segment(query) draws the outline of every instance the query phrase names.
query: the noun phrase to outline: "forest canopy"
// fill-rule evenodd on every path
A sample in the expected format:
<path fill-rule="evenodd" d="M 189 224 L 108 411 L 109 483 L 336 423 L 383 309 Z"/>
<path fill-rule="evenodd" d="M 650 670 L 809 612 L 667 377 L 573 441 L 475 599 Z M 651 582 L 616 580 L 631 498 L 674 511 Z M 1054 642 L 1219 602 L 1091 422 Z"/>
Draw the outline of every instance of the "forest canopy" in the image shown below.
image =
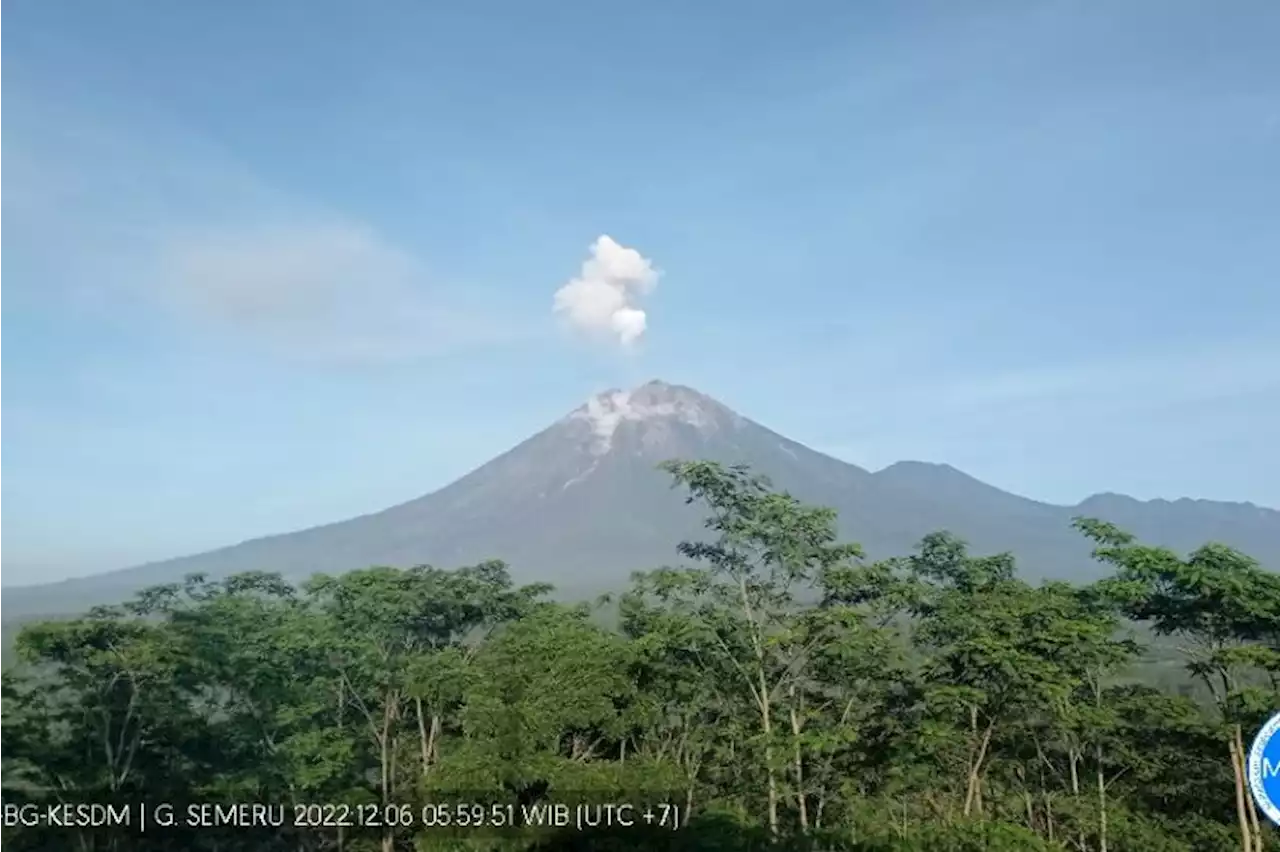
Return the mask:
<path fill-rule="evenodd" d="M 1279 839 L 1248 798 L 1245 767 L 1249 738 L 1280 705 L 1280 578 L 1236 550 L 1210 543 L 1188 555 L 1145 545 L 1103 520 L 1076 520 L 1112 574 L 1091 585 L 1025 583 L 1010 555 L 975 555 L 946 531 L 926 536 L 914 553 L 874 562 L 837 537 L 834 511 L 801 503 L 747 470 L 704 462 L 670 462 L 663 467 L 707 516 L 703 537 L 677 545 L 685 565 L 642 573 L 613 600 L 574 605 L 553 602 L 547 585 L 518 585 L 500 561 L 453 569 L 374 567 L 294 585 L 269 572 L 213 580 L 195 575 L 77 618 L 26 625 L 16 640 L 22 665 L 3 674 L 5 848 L 181 850 L 606 849 L 1078 850 L 1082 852 L 1261 852 Z M 170 828 L 13 826 L 14 808 L 56 804 L 173 805 L 179 819 Z M 183 823 L 191 806 L 269 804 L 287 814 L 360 813 L 363 825 L 250 828 Z M 598 825 L 530 826 L 531 816 L 556 803 L 594 814 Z M 634 804 L 629 827 L 601 814 L 622 803 Z"/>

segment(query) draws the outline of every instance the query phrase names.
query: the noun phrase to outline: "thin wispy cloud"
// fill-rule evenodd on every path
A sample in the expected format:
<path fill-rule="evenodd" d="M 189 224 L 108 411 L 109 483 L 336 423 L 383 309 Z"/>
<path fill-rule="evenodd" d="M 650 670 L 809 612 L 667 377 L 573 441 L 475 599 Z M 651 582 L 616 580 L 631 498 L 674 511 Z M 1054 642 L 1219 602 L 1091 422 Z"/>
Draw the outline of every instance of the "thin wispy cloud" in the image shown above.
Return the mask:
<path fill-rule="evenodd" d="M 11 278 L 18 288 L 38 288 L 40 298 L 63 298 L 109 310 L 113 305 L 152 308 L 199 329 L 261 346 L 264 351 L 293 359 L 360 363 L 421 358 L 467 347 L 492 345 L 529 338 L 537 331 L 495 297 L 451 288 L 434 279 L 413 251 L 390 240 L 372 224 L 287 196 L 199 143 L 159 147 L 141 134 L 108 133 L 91 126 L 89 151 L 61 124 L 52 144 L 43 147 L 26 138 L 5 146 L 13 191 L 5 196 L 5 213 L 21 257 L 49 273 L 39 281 Z"/>
<path fill-rule="evenodd" d="M 388 242 L 366 226 L 336 221 L 200 230 L 170 235 L 163 243 L 154 282 L 159 285 L 155 294 L 170 309 L 194 322 L 252 336 L 280 352 L 301 358 L 363 362 L 409 359 L 462 346 L 499 343 L 518 335 L 521 330 L 500 315 L 466 310 L 423 283 L 429 278 L 416 258 Z"/>

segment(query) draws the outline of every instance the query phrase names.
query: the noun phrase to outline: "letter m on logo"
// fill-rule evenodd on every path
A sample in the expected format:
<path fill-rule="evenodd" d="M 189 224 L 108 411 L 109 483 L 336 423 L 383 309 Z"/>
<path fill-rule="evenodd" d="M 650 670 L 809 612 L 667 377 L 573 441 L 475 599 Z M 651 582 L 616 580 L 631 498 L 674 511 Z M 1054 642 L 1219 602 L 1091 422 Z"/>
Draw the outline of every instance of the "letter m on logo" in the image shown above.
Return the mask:
<path fill-rule="evenodd" d="M 1262 774 L 1264 778 L 1273 778 L 1280 777 L 1280 762 L 1273 762 L 1267 758 L 1263 758 L 1262 763 Z"/>

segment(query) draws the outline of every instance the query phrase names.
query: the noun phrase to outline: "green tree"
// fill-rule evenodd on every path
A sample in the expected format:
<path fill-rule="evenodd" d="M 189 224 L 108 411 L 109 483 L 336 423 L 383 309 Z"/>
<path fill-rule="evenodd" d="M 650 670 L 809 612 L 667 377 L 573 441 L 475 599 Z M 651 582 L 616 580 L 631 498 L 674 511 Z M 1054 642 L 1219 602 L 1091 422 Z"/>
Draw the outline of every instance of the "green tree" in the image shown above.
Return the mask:
<path fill-rule="evenodd" d="M 603 804 L 662 791 L 676 811 L 667 824 L 564 834 L 548 829 L 503 835 L 397 827 L 295 831 L 191 830 L 127 837 L 117 832 L 5 828 L 6 849 L 164 852 L 583 848 L 841 850 L 1076 850 L 1080 852 L 1258 852 L 1271 837 L 1242 789 L 1244 735 L 1280 704 L 1280 580 L 1239 553 L 1211 544 L 1186 557 L 1142 545 L 1107 523 L 1080 521 L 1116 574 L 1090 587 L 1022 581 L 1009 555 L 975 556 L 948 533 L 928 535 L 914 554 L 869 563 L 836 539 L 834 514 L 777 492 L 746 470 L 693 461 L 666 465 L 676 483 L 707 510 L 708 541 L 678 545 L 696 565 L 640 573 L 619 601 L 617 624 L 602 623 L 600 610 L 547 602 L 545 586 L 516 586 L 501 562 L 450 570 L 371 568 L 294 587 L 274 574 L 250 573 L 215 581 L 193 576 L 63 622 L 28 624 L 17 641 L 24 665 L 3 675 L 3 778 L 6 804 L 136 800 L 384 803 L 408 814 L 429 801 L 482 800 L 507 806 L 585 797 Z M 1200 691 L 1169 679 L 1170 666 L 1184 663 Z"/>
<path fill-rule="evenodd" d="M 1103 586 L 1135 620 L 1149 622 L 1158 634 L 1174 636 L 1183 642 L 1189 670 L 1204 684 L 1218 709 L 1234 780 L 1234 796 L 1242 852 L 1260 852 L 1267 836 L 1247 790 L 1247 754 L 1243 732 L 1280 706 L 1280 577 L 1261 568 L 1256 561 L 1224 545 L 1208 544 L 1184 558 L 1168 549 L 1137 544 L 1133 536 L 1102 520 L 1079 518 L 1074 524 L 1095 543 L 1094 557 L 1116 568 L 1116 576 Z"/>
<path fill-rule="evenodd" d="M 708 566 L 704 574 L 661 573 L 652 578 L 651 592 L 668 599 L 692 592 L 698 603 L 688 608 L 696 615 L 695 654 L 714 659 L 719 670 L 730 669 L 757 714 L 766 792 L 767 824 L 772 837 L 780 833 L 781 768 L 783 763 L 777 717 L 780 704 L 787 703 L 786 713 L 804 713 L 796 704 L 801 691 L 797 688 L 823 634 L 804 630 L 798 619 L 798 591 L 828 570 L 860 555 L 857 545 L 837 543 L 834 511 L 804 505 L 788 494 L 771 492 L 768 481 L 741 467 L 726 468 L 712 462 L 669 462 L 662 467 L 689 492 L 688 501 L 702 503 L 710 512 L 704 526 L 716 536 L 708 542 L 681 542 L 679 553 Z M 809 827 L 804 792 L 803 763 L 795 763 L 798 817 L 802 828 Z M 793 724 L 789 737 L 799 739 L 800 730 Z"/>

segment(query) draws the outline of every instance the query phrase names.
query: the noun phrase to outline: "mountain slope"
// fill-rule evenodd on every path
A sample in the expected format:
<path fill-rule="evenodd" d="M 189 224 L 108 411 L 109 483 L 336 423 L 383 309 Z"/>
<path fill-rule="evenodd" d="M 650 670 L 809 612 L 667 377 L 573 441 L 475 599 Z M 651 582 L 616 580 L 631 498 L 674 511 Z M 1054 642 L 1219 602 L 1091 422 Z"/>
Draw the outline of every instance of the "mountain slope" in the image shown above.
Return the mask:
<path fill-rule="evenodd" d="M 275 570 L 294 578 L 379 564 L 456 566 L 490 558 L 507 559 L 518 579 L 551 581 L 568 593 L 589 594 L 621 586 L 631 571 L 676 561 L 675 543 L 699 531 L 700 515 L 655 467 L 669 457 L 747 463 L 802 499 L 838 509 L 844 536 L 860 542 L 874 558 L 906 552 L 929 531 L 948 528 L 966 538 L 977 552 L 1015 551 L 1027 577 L 1090 577 L 1100 570 L 1089 558 L 1087 543 L 1070 529 L 1070 519 L 1079 513 L 1107 517 L 1149 541 L 1185 550 L 1212 539 L 1237 546 L 1271 566 L 1280 563 L 1280 513 L 1248 505 L 1184 500 L 1143 502 L 1113 495 L 1098 495 L 1073 508 L 1044 504 L 1006 493 L 944 465 L 903 462 L 874 473 L 813 451 L 741 416 L 712 399 L 685 387 L 652 382 L 630 392 L 614 391 L 599 396 L 521 444 L 442 489 L 384 511 L 312 529 L 250 541 L 219 550 L 56 584 L 6 588 L 3 601 L 5 619 L 25 614 L 70 612 L 197 571 L 215 577 L 246 570 Z"/>

